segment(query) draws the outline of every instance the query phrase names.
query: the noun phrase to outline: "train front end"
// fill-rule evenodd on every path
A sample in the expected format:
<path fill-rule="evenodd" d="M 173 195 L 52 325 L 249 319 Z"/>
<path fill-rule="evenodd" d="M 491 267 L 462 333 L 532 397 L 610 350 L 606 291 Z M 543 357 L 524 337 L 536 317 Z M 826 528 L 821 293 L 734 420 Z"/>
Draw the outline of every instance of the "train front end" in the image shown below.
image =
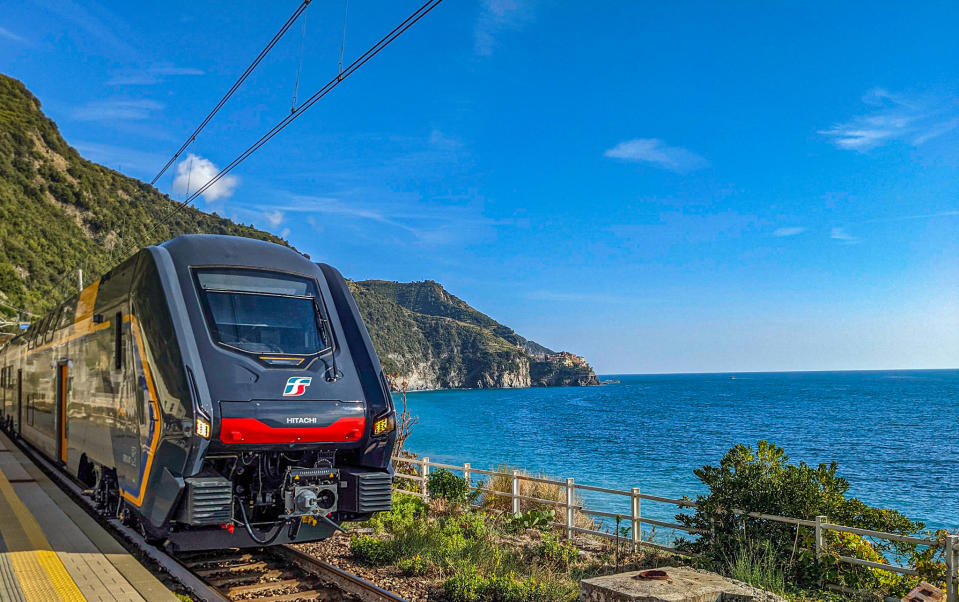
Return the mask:
<path fill-rule="evenodd" d="M 344 279 L 333 267 L 315 264 L 284 246 L 235 237 L 199 235 L 179 237 L 154 248 L 154 255 L 179 290 L 180 309 L 180 347 L 192 400 L 192 413 L 185 428 L 190 435 L 177 501 L 166 538 L 178 550 L 257 546 L 322 539 L 331 535 L 341 522 L 364 519 L 391 508 L 392 474 L 389 461 L 395 441 L 395 414 L 387 385 L 366 329 Z"/>

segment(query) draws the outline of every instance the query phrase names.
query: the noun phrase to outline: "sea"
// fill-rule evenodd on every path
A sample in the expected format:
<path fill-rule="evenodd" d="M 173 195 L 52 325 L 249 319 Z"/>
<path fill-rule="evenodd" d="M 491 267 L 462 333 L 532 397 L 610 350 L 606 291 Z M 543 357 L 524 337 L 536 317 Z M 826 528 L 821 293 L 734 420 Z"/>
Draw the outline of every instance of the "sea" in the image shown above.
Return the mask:
<path fill-rule="evenodd" d="M 849 481 L 849 494 L 873 506 L 896 509 L 932 528 L 959 528 L 959 370 L 926 370 L 922 371 L 874 371 L 641 375 L 601 375 L 610 384 L 588 387 L 428 391 L 408 393 L 408 407 L 418 420 L 406 445 L 409 450 L 438 462 L 488 469 L 505 465 L 560 479 L 571 477 L 578 483 L 623 490 L 638 487 L 645 493 L 672 498 L 693 497 L 706 489 L 692 471 L 704 465 L 717 465 L 725 452 L 738 443 L 754 445 L 764 439 L 784 448 L 792 463 L 838 463 L 838 474 Z M 593 492 L 581 493 L 587 508 L 629 515 L 630 499 Z M 671 522 L 678 509 L 670 504 L 643 501 L 642 515 Z"/>

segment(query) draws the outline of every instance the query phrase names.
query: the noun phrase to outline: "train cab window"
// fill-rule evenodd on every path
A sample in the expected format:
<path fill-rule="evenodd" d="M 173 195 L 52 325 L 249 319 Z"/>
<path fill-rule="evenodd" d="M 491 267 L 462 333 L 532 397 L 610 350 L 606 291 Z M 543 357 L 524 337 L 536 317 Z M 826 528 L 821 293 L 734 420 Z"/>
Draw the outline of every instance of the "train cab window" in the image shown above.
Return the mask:
<path fill-rule="evenodd" d="M 249 269 L 219 268 L 195 270 L 196 282 L 213 339 L 220 344 L 250 353 L 274 353 L 308 355 L 323 352 L 331 346 L 325 335 L 316 284 L 312 279 L 287 274 Z"/>

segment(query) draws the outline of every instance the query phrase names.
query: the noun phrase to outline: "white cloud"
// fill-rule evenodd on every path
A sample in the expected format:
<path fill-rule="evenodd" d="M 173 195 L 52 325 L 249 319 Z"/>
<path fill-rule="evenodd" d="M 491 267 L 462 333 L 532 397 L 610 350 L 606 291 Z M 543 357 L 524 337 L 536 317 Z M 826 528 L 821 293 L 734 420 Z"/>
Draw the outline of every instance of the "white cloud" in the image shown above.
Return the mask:
<path fill-rule="evenodd" d="M 284 217 L 284 211 L 276 210 L 271 212 L 265 212 L 264 215 L 267 221 L 271 227 L 275 228 L 279 226 L 283 221 Z"/>
<path fill-rule="evenodd" d="M 291 232 L 291 228 L 284 228 L 280 233 L 280 237 L 286 239 L 290 236 Z"/>
<path fill-rule="evenodd" d="M 797 235 L 802 233 L 806 231 L 806 227 L 780 227 L 773 232 L 773 236 L 778 237 L 789 237 Z"/>
<path fill-rule="evenodd" d="M 490 56 L 495 49 L 497 37 L 505 31 L 518 30 L 532 19 L 532 9 L 527 0 L 483 0 L 477 22 L 474 31 L 474 49 L 477 55 Z"/>
<path fill-rule="evenodd" d="M 606 157 L 635 162 L 642 162 L 651 163 L 662 168 L 677 172 L 686 172 L 705 167 L 709 165 L 708 161 L 702 157 L 684 148 L 668 146 L 659 139 L 635 139 L 622 142 L 603 153 Z"/>
<path fill-rule="evenodd" d="M 144 120 L 152 118 L 155 111 L 163 110 L 164 105 L 155 101 L 147 99 L 109 99 L 100 101 L 92 101 L 76 108 L 72 114 L 75 119 L 81 121 L 98 121 L 102 122 L 117 121 Z"/>
<path fill-rule="evenodd" d="M 830 139 L 833 144 L 839 148 L 864 152 L 893 141 L 899 141 L 914 146 L 918 146 L 959 127 L 959 100 L 948 97 L 915 97 L 903 94 L 892 93 L 884 89 L 876 88 L 866 93 L 862 99 L 864 103 L 874 108 L 868 112 L 818 132 Z"/>
<path fill-rule="evenodd" d="M 133 69 L 126 69 L 116 72 L 112 78 L 107 81 L 107 85 L 151 85 L 161 83 L 168 77 L 175 76 L 198 76 L 206 74 L 203 70 L 187 67 L 178 67 L 165 63 L 160 63 L 145 68 Z"/>
<path fill-rule="evenodd" d="M 837 240 L 846 244 L 851 244 L 858 243 L 859 239 L 845 231 L 845 229 L 841 227 L 833 227 L 830 232 L 830 239 Z"/>
<path fill-rule="evenodd" d="M 27 42 L 26 39 L 16 34 L 5 28 L 0 27 L 0 38 L 4 38 L 13 41 L 23 43 Z"/>
<path fill-rule="evenodd" d="M 194 192 L 211 180 L 220 170 L 209 160 L 191 153 L 177 165 L 175 178 L 173 184 L 173 193 L 179 195 L 188 195 Z M 202 196 L 206 202 L 210 202 L 231 197 L 238 183 L 238 178 L 228 175 L 223 177 L 203 192 Z"/>

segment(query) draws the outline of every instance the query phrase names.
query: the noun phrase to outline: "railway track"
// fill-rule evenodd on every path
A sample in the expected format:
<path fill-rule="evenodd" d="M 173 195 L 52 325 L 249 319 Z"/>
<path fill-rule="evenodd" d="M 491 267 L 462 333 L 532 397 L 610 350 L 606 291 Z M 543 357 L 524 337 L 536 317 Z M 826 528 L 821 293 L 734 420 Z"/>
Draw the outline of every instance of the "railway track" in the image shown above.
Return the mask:
<path fill-rule="evenodd" d="M 179 556 L 178 560 L 194 574 L 228 600 L 250 602 L 336 601 L 381 602 L 403 602 L 403 598 L 380 588 L 352 574 L 286 546 L 275 546 L 268 548 L 219 552 L 198 552 Z"/>

